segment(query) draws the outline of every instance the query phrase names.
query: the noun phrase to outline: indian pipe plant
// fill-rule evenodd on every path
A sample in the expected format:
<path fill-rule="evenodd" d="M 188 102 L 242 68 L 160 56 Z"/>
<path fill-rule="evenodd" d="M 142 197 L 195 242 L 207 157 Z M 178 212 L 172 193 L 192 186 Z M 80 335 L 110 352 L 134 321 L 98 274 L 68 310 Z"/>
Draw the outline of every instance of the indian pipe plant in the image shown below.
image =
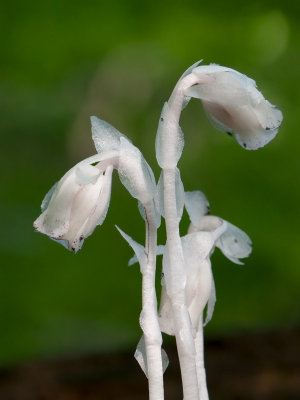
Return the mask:
<path fill-rule="evenodd" d="M 207 116 L 215 128 L 232 135 L 245 150 L 255 150 L 264 146 L 274 138 L 282 121 L 282 112 L 266 100 L 256 87 L 255 81 L 232 69 L 214 64 L 202 65 L 198 62 L 186 70 L 177 83 L 168 101 L 164 104 L 159 121 L 155 144 L 157 162 L 162 170 L 157 184 L 151 168 L 138 148 L 123 134 L 108 123 L 96 117 L 91 117 L 92 135 L 97 153 L 75 165 L 47 193 L 41 205 L 41 214 L 34 223 L 35 229 L 76 253 L 82 246 L 85 239 L 104 221 L 109 206 L 113 171 L 116 170 L 123 185 L 138 202 L 138 209 L 145 222 L 146 232 L 144 245 L 138 243 L 120 229 L 118 230 L 134 251 L 135 255 L 129 263 L 139 262 L 142 278 L 142 309 L 139 320 L 143 334 L 137 346 L 135 356 L 148 379 L 150 400 L 162 400 L 164 396 L 163 374 L 168 364 L 168 358 L 162 347 L 162 332 L 175 336 L 181 371 L 184 400 L 208 400 L 204 362 L 203 328 L 212 317 L 216 297 L 210 257 L 217 246 L 231 262 L 241 264 L 240 259 L 248 256 L 251 252 L 251 240 L 242 230 L 217 216 L 209 215 L 209 202 L 202 191 L 185 192 L 177 165 L 184 147 L 184 135 L 179 125 L 181 112 L 188 104 L 191 98 L 200 98 Z M 163 254 L 163 272 L 160 304 L 158 308 L 155 284 L 156 268 L 156 258 L 158 254 Z M 191 221 L 187 234 L 180 237 L 179 224 L 185 206 Z M 165 220 L 167 239 L 165 245 L 157 246 L 157 233 L 162 216 Z M 207 305 L 205 320 L 203 314 Z"/>

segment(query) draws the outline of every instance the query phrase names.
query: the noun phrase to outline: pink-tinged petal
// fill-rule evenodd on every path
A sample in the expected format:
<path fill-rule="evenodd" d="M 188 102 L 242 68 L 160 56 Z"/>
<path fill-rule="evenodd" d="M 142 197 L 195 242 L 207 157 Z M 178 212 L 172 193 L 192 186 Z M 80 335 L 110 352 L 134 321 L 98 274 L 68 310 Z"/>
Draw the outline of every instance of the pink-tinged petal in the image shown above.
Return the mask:
<path fill-rule="evenodd" d="M 193 69 L 192 73 L 199 78 L 199 83 L 187 89 L 186 95 L 201 99 L 205 110 L 213 125 L 219 130 L 234 134 L 238 143 L 246 149 L 250 150 L 254 150 L 264 146 L 274 138 L 282 121 L 282 112 L 268 102 L 257 89 L 255 81 L 240 73 L 232 69 L 215 65 L 201 66 Z M 209 76 L 213 80 L 203 84 L 203 76 Z"/>

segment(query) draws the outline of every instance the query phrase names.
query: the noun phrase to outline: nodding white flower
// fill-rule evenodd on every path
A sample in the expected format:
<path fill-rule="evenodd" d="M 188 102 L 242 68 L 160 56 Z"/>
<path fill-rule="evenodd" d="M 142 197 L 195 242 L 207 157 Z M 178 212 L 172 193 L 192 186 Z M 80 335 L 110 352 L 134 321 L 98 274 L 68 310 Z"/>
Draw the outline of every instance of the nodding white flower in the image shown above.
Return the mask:
<path fill-rule="evenodd" d="M 186 270 L 186 279 L 184 287 L 186 299 L 186 303 L 193 328 L 196 332 L 205 307 L 207 304 L 207 311 L 204 325 L 208 323 L 212 316 L 216 299 L 215 288 L 210 259 L 215 247 L 218 247 L 228 259 L 237 264 L 242 264 L 239 258 L 248 257 L 252 250 L 251 241 L 247 234 L 228 222 L 216 216 L 206 215 L 210 212 L 208 200 L 205 195 L 199 191 L 194 191 L 190 192 L 185 192 L 185 206 L 191 220 L 191 224 L 187 235 L 181 238 L 183 252 Z M 163 332 L 171 335 L 175 334 L 171 302 L 170 298 L 171 294 L 169 289 L 173 282 L 167 282 L 169 278 L 169 263 L 167 250 L 164 249 L 163 267 L 164 275 L 159 315 L 160 321 L 160 326 Z"/>
<path fill-rule="evenodd" d="M 47 194 L 41 205 L 42 213 L 34 223 L 35 229 L 63 245 L 70 250 L 77 252 L 81 247 L 85 238 L 92 234 L 96 226 L 103 223 L 109 206 L 111 191 L 112 173 L 114 168 L 118 169 L 120 179 L 131 195 L 139 200 L 142 204 L 153 199 L 156 185 L 153 173 L 141 153 L 127 138 L 106 122 L 92 116 L 92 133 L 96 148 L 100 153 L 86 159 L 77 164 L 64 175 L 59 182 L 55 184 Z"/>
<path fill-rule="evenodd" d="M 227 221 L 227 230 L 215 241 L 215 246 L 219 248 L 228 259 L 237 264 L 243 265 L 239 258 L 245 258 L 249 256 L 252 250 L 252 242 L 248 235 L 240 229 Z M 185 205 L 191 221 L 188 231 L 188 233 L 192 233 L 200 231 L 203 224 L 203 220 L 204 216 L 210 213 L 210 208 L 209 203 L 204 193 L 200 191 L 193 191 L 189 192 L 185 192 Z"/>
<path fill-rule="evenodd" d="M 202 102 L 207 115 L 212 123 L 217 129 L 234 135 L 240 145 L 249 150 L 254 150 L 264 146 L 274 138 L 283 119 L 281 111 L 264 98 L 261 92 L 257 90 L 255 81 L 243 74 L 230 68 L 224 67 L 214 64 L 193 67 L 191 74 L 194 76 L 194 84 L 186 89 L 185 94 L 188 97 L 199 98 Z"/>
<path fill-rule="evenodd" d="M 186 305 L 188 309 L 193 330 L 197 331 L 205 306 L 209 301 L 206 322 L 207 323 L 211 317 L 215 300 L 215 293 L 213 277 L 211 267 L 210 256 L 214 248 L 216 241 L 227 229 L 227 223 L 219 218 L 214 216 L 204 216 L 201 221 L 201 225 L 199 231 L 187 235 L 181 238 L 183 253 L 185 262 L 186 274 L 185 291 Z M 163 258 L 163 270 L 164 274 L 159 316 L 160 326 L 162 331 L 170 335 L 174 335 L 175 331 L 171 301 L 172 294 L 169 290 L 170 287 L 172 292 L 172 282 L 170 282 L 170 268 L 167 249 L 166 247 Z"/>
<path fill-rule="evenodd" d="M 113 165 L 109 165 L 103 170 L 99 161 L 99 154 L 85 160 L 76 165 L 64 175 L 61 179 L 47 194 L 42 204 L 42 213 L 33 224 L 36 230 L 47 235 L 60 243 L 70 250 L 77 252 L 81 247 L 85 238 L 89 236 L 94 230 L 97 225 L 101 225 L 105 218 L 109 204 L 110 199 Z M 92 164 L 96 162 L 95 166 Z"/>

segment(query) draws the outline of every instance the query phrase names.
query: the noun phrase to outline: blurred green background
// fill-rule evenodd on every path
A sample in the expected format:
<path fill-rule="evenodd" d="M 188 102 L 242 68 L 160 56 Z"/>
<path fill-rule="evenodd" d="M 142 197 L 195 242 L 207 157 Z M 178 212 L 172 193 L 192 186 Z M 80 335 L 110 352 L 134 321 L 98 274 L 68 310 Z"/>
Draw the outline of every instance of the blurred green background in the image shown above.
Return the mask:
<path fill-rule="evenodd" d="M 182 72 L 198 59 L 232 67 L 255 79 L 266 98 L 283 109 L 284 121 L 276 140 L 257 152 L 245 152 L 232 138 L 213 129 L 206 118 L 199 101 L 193 100 L 182 115 L 181 124 L 187 144 L 180 164 L 185 190 L 203 189 L 210 201 L 212 213 L 228 220 L 247 232 L 253 240 L 253 253 L 243 267 L 232 264 L 217 251 L 212 257 L 218 300 L 213 319 L 206 329 L 207 338 L 239 332 L 281 329 L 299 324 L 299 183 L 299 43 L 299 2 L 269 0 L 245 2 L 231 0 L 208 2 L 187 0 L 183 2 L 173 1 L 42 1 L 31 0 L 27 2 L 2 2 L 0 7 L 1 59 L 0 69 L 1 155 L 2 188 L 1 192 L 0 343 L 0 365 L 6 365 L 37 358 L 134 348 L 140 336 L 138 318 L 141 306 L 141 277 L 137 266 L 126 267 L 132 252 L 115 229 L 115 223 L 137 240 L 143 243 L 144 227 L 134 202 L 115 176 L 111 204 L 105 223 L 85 242 L 82 250 L 76 256 L 42 235 L 33 232 L 32 223 L 40 213 L 40 204 L 46 192 L 75 163 L 95 152 L 91 138 L 89 115 L 96 115 L 112 124 L 132 139 L 143 152 L 158 178 L 159 174 L 154 152 L 154 141 L 160 110 Z M 184 235 L 189 223 L 185 214 L 181 227 Z M 163 228 L 159 235 L 161 244 L 164 239 Z"/>

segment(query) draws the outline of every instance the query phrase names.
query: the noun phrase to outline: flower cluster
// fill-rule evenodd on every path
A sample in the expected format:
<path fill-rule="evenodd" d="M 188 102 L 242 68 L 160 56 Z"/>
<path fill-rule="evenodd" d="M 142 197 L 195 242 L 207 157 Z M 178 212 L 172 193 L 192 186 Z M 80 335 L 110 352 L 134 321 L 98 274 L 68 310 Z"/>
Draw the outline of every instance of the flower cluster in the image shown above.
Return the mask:
<path fill-rule="evenodd" d="M 193 97 L 200 99 L 207 115 L 214 127 L 235 137 L 238 143 L 247 150 L 255 150 L 266 145 L 274 138 L 282 121 L 281 111 L 267 101 L 257 89 L 255 81 L 232 69 L 213 64 L 199 66 L 199 62 L 189 67 L 178 81 L 169 100 L 165 103 L 160 117 L 155 144 L 157 161 L 162 171 L 157 185 L 152 171 L 139 149 L 132 144 L 129 139 L 104 121 L 92 116 L 92 136 L 98 153 L 80 162 L 71 169 L 53 186 L 42 202 L 42 213 L 34 223 L 35 229 L 75 252 L 81 248 L 85 238 L 91 235 L 97 226 L 103 224 L 110 202 L 113 170 L 117 170 L 120 180 L 132 197 L 138 200 L 140 212 L 145 221 L 146 229 L 145 247 L 118 228 L 120 233 L 133 249 L 135 254 L 128 264 L 139 262 L 142 275 L 142 307 L 140 322 L 143 333 L 135 355 L 148 379 L 150 399 L 163 400 L 163 373 L 167 365 L 167 356 L 161 348 L 162 340 L 161 332 L 176 336 L 185 400 L 208 400 L 203 353 L 203 326 L 211 319 L 216 299 L 215 288 L 210 258 L 215 248 L 219 248 L 228 259 L 237 264 L 242 264 L 241 259 L 249 256 L 253 245 L 245 232 L 219 217 L 210 215 L 210 206 L 205 196 L 201 191 L 185 192 L 177 165 L 184 147 L 184 135 L 179 125 L 181 112 Z M 163 271 L 161 301 L 158 310 L 155 284 L 156 268 L 156 256 L 163 254 Z M 188 233 L 180 237 L 179 224 L 185 206 L 191 221 Z M 165 245 L 157 246 L 157 230 L 160 225 L 161 217 L 165 218 L 167 238 Z M 207 305 L 206 319 L 203 323 L 203 313 Z"/>

